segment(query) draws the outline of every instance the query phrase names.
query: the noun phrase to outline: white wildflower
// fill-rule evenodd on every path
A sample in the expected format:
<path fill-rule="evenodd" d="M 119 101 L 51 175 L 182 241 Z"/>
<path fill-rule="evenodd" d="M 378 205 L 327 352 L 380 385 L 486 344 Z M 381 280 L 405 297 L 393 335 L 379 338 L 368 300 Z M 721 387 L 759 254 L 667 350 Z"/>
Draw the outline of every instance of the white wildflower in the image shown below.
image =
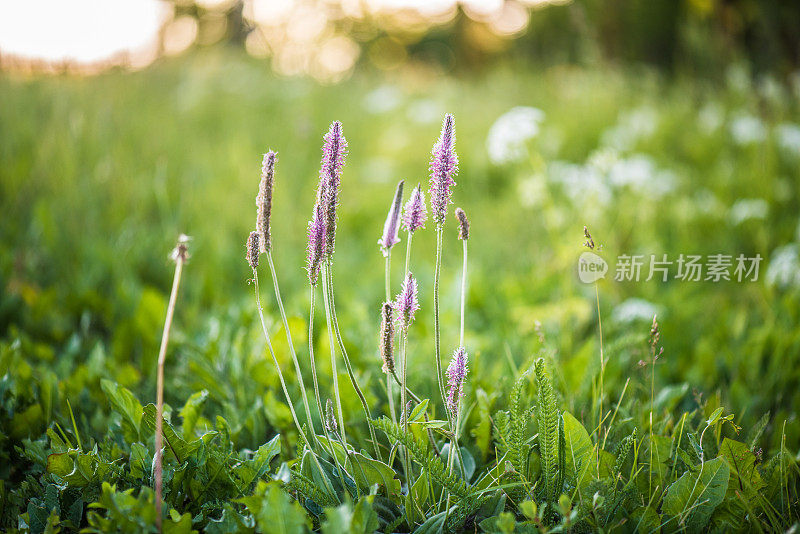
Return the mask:
<path fill-rule="evenodd" d="M 735 202 L 731 208 L 729 214 L 729 218 L 734 225 L 738 225 L 748 220 L 761 220 L 766 219 L 769 211 L 769 206 L 766 200 L 758 198 L 753 199 L 740 199 Z"/>
<path fill-rule="evenodd" d="M 793 243 L 778 248 L 773 251 L 769 262 L 766 274 L 766 283 L 771 286 L 776 286 L 782 288 L 793 287 L 800 288 L 800 245 Z"/>
<path fill-rule="evenodd" d="M 523 159 L 527 153 L 526 143 L 537 136 L 540 130 L 540 125 L 545 116 L 543 111 L 536 108 L 520 106 L 513 108 L 498 118 L 490 128 L 487 136 L 486 143 L 489 159 L 494 165 L 500 165 Z"/>
<path fill-rule="evenodd" d="M 618 323 L 630 323 L 636 321 L 652 321 L 654 316 L 659 313 L 659 307 L 643 299 L 637 298 L 629 298 L 614 308 L 612 312 L 612 320 Z"/>

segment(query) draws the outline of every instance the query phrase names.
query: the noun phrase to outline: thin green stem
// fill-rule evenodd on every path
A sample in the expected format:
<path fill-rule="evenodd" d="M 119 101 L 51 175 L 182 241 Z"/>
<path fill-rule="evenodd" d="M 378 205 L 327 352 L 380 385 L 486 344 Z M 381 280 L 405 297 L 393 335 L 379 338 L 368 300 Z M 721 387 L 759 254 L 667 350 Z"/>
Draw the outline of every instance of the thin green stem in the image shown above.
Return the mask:
<path fill-rule="evenodd" d="M 463 246 L 463 262 L 462 271 L 461 292 L 460 315 L 460 337 L 459 346 L 464 347 L 465 317 L 466 284 L 467 274 L 467 262 L 468 260 L 467 239 L 462 240 Z"/>
<path fill-rule="evenodd" d="M 333 289 L 332 262 L 329 260 L 326 265 L 325 273 L 326 283 L 324 287 L 327 291 L 327 302 L 329 309 L 329 314 L 335 333 L 336 338 L 351 382 L 362 405 L 376 456 L 377 460 L 383 460 L 372 421 L 368 403 L 357 381 L 342 338 L 335 309 L 335 305 Z"/>
<path fill-rule="evenodd" d="M 338 382 L 338 375 L 335 349 L 336 345 L 335 336 L 332 323 L 332 315 L 330 309 L 329 297 L 326 280 L 327 274 L 327 266 L 323 271 L 322 275 L 323 279 L 323 296 L 326 314 L 327 328 L 329 336 L 330 353 L 331 359 L 332 381 L 338 420 L 342 439 L 347 442 L 346 431 L 344 425 L 342 408 Z"/>
<path fill-rule="evenodd" d="M 301 370 L 294 346 L 280 292 L 276 271 L 274 264 L 271 250 L 267 250 L 267 256 L 268 264 L 271 272 L 274 290 L 279 310 L 283 324 L 290 353 L 294 364 L 303 403 L 309 427 L 314 440 L 316 440 L 316 432 L 314 426 L 303 378 Z"/>
<path fill-rule="evenodd" d="M 401 378 L 401 418 L 403 425 L 403 433 L 409 435 L 408 418 L 409 413 L 406 410 L 408 390 L 406 386 L 407 370 L 407 330 L 404 330 L 401 334 L 402 339 L 401 346 L 402 369 Z M 413 479 L 412 466 L 410 460 L 410 455 L 407 447 L 403 447 L 404 451 L 404 458 L 406 482 L 408 489 L 408 495 L 413 509 L 413 493 L 411 489 L 413 485 Z"/>
<path fill-rule="evenodd" d="M 434 311 L 434 331 L 435 359 L 437 374 L 437 379 L 441 397 L 448 420 L 452 419 L 451 418 L 447 404 L 446 394 L 444 384 L 444 378 L 441 361 L 440 336 L 439 301 L 439 289 L 443 240 L 443 235 L 442 226 L 438 226 L 436 230 L 437 239 L 436 258 L 434 276 L 434 293 L 433 297 Z"/>
<path fill-rule="evenodd" d="M 314 353 L 314 342 L 313 331 L 315 303 L 315 286 L 311 284 L 310 291 L 309 328 L 308 332 L 309 354 L 309 360 L 312 372 L 312 378 L 316 402 L 324 435 L 330 448 L 327 452 L 330 454 L 337 469 L 341 483 L 343 488 L 346 488 L 342 467 L 339 464 L 333 448 L 330 436 L 325 421 L 325 413 L 322 405 L 317 376 Z"/>
<path fill-rule="evenodd" d="M 255 294 L 256 302 L 259 316 L 266 342 L 268 348 L 277 372 L 282 389 L 293 420 L 300 435 L 304 442 L 304 446 L 310 446 L 310 442 L 303 431 L 296 414 L 278 361 L 276 357 L 271 343 L 271 339 L 267 330 L 260 298 L 259 284 L 257 270 L 253 268 Z M 334 498 L 339 498 L 331 486 L 323 470 L 313 449 L 310 449 L 312 458 L 315 463 L 326 486 L 326 488 Z"/>

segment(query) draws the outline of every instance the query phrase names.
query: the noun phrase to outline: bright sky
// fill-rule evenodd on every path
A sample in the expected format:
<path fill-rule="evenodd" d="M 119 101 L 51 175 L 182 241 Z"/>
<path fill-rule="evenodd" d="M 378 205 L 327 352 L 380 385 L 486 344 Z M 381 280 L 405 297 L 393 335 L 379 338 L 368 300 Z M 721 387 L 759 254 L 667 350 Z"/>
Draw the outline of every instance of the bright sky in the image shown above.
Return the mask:
<path fill-rule="evenodd" d="M 160 27 L 171 11 L 166 3 L 156 0 L 0 0 L 0 52 L 24 57 L 51 61 L 72 60 L 82 63 L 89 63 L 106 59 L 122 51 L 137 51 L 151 46 Z"/>

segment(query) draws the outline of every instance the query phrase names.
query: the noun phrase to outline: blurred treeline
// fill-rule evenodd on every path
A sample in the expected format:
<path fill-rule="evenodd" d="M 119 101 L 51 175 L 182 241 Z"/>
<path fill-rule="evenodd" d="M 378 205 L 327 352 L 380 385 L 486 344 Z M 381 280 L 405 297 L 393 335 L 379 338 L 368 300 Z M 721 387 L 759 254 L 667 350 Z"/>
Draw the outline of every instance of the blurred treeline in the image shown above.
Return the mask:
<path fill-rule="evenodd" d="M 433 64 L 445 71 L 479 69 L 506 57 L 521 58 L 546 64 L 559 63 L 591 64 L 600 61 L 650 64 L 666 70 L 706 76 L 720 75 L 731 62 L 748 61 L 755 73 L 766 72 L 788 73 L 800 67 L 800 2 L 788 0 L 501 0 L 496 12 L 512 8 L 526 11 L 527 22 L 509 32 L 498 32 L 484 17 L 476 16 L 469 3 L 458 4 L 443 16 L 417 13 L 417 19 L 409 15 L 414 9 L 397 10 L 402 16 L 370 8 L 368 0 L 360 0 L 355 15 L 338 0 L 303 0 L 303 6 L 324 13 L 333 30 L 352 39 L 362 47 L 358 67 L 396 65 L 397 61 L 416 61 Z M 195 46 L 215 46 L 221 44 L 244 47 L 249 34 L 259 31 L 260 22 L 252 19 L 249 0 L 233 0 L 212 5 L 191 0 L 172 0 L 176 17 L 189 16 L 196 19 L 198 30 Z"/>

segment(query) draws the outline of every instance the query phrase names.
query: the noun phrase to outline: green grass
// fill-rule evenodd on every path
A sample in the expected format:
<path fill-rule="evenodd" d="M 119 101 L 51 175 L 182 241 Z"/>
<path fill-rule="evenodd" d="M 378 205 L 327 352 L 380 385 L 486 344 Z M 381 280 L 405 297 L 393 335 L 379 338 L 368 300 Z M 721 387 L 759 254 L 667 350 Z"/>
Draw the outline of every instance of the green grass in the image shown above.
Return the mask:
<path fill-rule="evenodd" d="M 784 529 L 797 520 L 798 411 L 800 407 L 800 286 L 766 282 L 775 249 L 799 242 L 800 155 L 781 146 L 780 125 L 800 123 L 797 93 L 788 87 L 738 81 L 734 67 L 726 84 L 663 77 L 649 70 L 497 67 L 486 73 L 456 78 L 359 74 L 343 84 L 324 88 L 306 80 L 276 79 L 265 65 L 234 55 L 211 53 L 158 63 L 142 73 L 111 72 L 92 78 L 59 77 L 26 79 L 7 73 L 0 77 L 0 306 L 0 460 L 2 529 L 43 526 L 56 500 L 65 527 L 89 526 L 86 503 L 104 502 L 92 526 L 130 516 L 152 526 L 150 467 L 153 446 L 146 405 L 154 400 L 157 352 L 172 272 L 167 255 L 180 231 L 193 236 L 168 353 L 166 399 L 176 431 L 188 445 L 204 434 L 203 444 L 180 459 L 165 457 L 168 508 L 187 515 L 196 529 L 211 529 L 209 519 L 271 525 L 266 509 L 284 510 L 283 519 L 305 521 L 296 503 L 256 480 L 278 472 L 278 459 L 259 468 L 257 451 L 279 432 L 280 456 L 298 476 L 287 487 L 318 523 L 345 519 L 321 511 L 334 496 L 314 495 L 299 475 L 323 477 L 306 463 L 292 465 L 297 436 L 261 338 L 243 249 L 254 222 L 261 153 L 270 147 L 278 152 L 273 223 L 274 257 L 299 357 L 310 386 L 306 349 L 308 293 L 304 270 L 305 228 L 314 200 L 322 136 L 331 120 L 342 120 L 351 151 L 343 176 L 336 258 L 336 300 L 343 336 L 374 417 L 388 414 L 377 346 L 384 262 L 376 242 L 397 181 L 426 182 L 429 153 L 445 111 L 456 115 L 460 168 L 454 202 L 465 209 L 472 223 L 466 333 L 470 372 L 461 444 L 475 463 L 472 488 L 509 452 L 527 457 L 508 474 L 502 461 L 496 474 L 508 486 L 460 503 L 457 514 L 489 531 L 503 530 L 506 521 L 578 524 L 591 529 L 617 526 L 624 514 L 672 530 L 676 503 L 692 503 L 692 487 L 678 499 L 678 480 L 715 480 L 710 463 L 729 454 L 750 461 L 749 447 L 763 481 L 747 504 L 731 490 L 705 517 L 702 505 L 689 513 L 690 521 L 740 521 L 748 504 L 757 507 L 742 528 Z M 571 501 L 540 511 L 553 478 L 538 481 L 538 415 L 514 431 L 511 450 L 505 424 L 537 405 L 537 382 L 525 374 L 516 416 L 508 397 L 514 383 L 544 355 L 551 376 L 567 451 L 600 444 L 592 475 L 582 475 L 568 457 L 560 488 Z M 680 253 L 764 256 L 758 282 L 614 282 L 613 259 L 619 254 L 668 254 L 673 261 Z M 422 304 L 409 338 L 409 383 L 442 418 L 433 360 L 432 285 L 435 235 L 431 223 L 414 238 L 412 261 Z M 598 285 L 607 363 L 604 380 L 606 410 L 620 406 L 607 440 L 595 433 L 599 360 L 599 344 L 594 286 L 579 283 L 576 267 L 585 223 L 613 269 Z M 522 160 L 499 166 L 488 161 L 485 137 L 496 118 L 516 105 L 536 106 L 546 115 Z M 461 255 L 452 214 L 445 231 L 441 296 L 443 353 L 449 356 L 457 343 Z M 655 370 L 656 440 L 649 435 L 650 372 L 647 340 L 652 318 L 621 319 L 618 306 L 630 298 L 645 299 L 658 309 L 663 353 Z M 634 160 L 646 156 L 645 181 L 598 191 L 586 186 L 586 172 L 596 172 L 603 188 L 609 183 L 604 161 Z M 372 450 L 358 400 L 343 373 L 340 378 L 349 443 Z M 371 504 L 363 497 L 353 512 L 368 525 L 376 513 L 382 530 L 394 521 L 402 501 L 380 491 Z M 290 378 L 294 371 L 271 292 L 263 281 L 262 292 L 278 360 Z M 763 142 L 737 143 L 731 129 L 742 114 L 756 116 L 766 130 Z M 322 306 L 317 307 L 317 361 L 326 397 L 331 377 Z M 764 199 L 766 216 L 735 222 L 732 208 L 739 199 Z M 721 406 L 737 426 L 714 420 L 704 437 L 702 463 L 698 444 L 707 419 Z M 433 518 L 444 509 L 437 496 L 447 484 L 436 480 L 426 514 Z M 393 291 L 399 290 L 403 254 L 394 254 Z M 585 180 L 564 186 L 565 161 Z M 635 426 L 638 435 L 628 457 L 617 454 Z M 82 453 L 82 480 L 63 477 Z M 123 386 L 139 400 L 114 404 Z M 752 432 L 767 413 L 766 425 L 751 445 Z M 675 187 L 659 194 L 665 171 Z M 650 450 L 668 457 L 652 464 Z M 436 459 L 414 459 L 431 468 Z M 129 412 L 139 427 L 124 424 Z M 540 504 L 535 514 L 525 500 Z"/>

